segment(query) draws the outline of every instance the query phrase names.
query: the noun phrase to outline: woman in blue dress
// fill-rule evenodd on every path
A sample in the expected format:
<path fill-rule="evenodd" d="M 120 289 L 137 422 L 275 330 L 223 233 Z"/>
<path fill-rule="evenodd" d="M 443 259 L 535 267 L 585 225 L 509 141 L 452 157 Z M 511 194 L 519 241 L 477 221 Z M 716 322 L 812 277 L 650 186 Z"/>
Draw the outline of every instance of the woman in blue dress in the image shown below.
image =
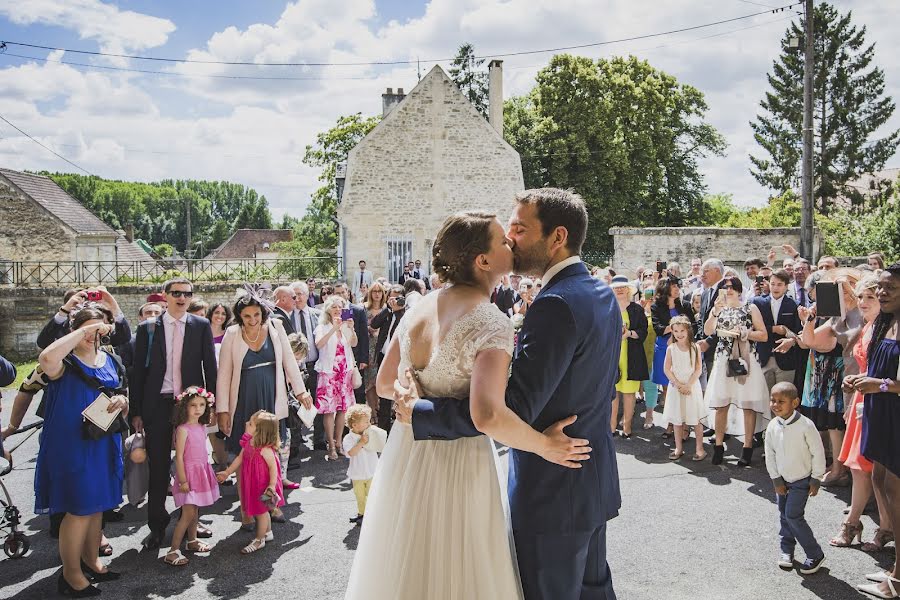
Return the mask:
<path fill-rule="evenodd" d="M 114 580 L 120 575 L 107 569 L 99 560 L 97 550 L 100 545 L 102 513 L 119 505 L 122 500 L 123 462 L 120 435 L 111 434 L 94 441 L 82 436 L 82 412 L 100 393 L 72 370 L 77 368 L 105 388 L 114 389 L 120 386 L 115 360 L 99 349 L 101 339 L 112 331 L 112 314 L 105 308 L 95 303 L 87 303 L 72 313 L 72 331 L 49 346 L 40 354 L 39 364 L 50 382 L 45 391 L 45 416 L 35 475 L 35 514 L 65 514 L 59 531 L 59 553 L 64 567 L 57 583 L 59 593 L 74 597 L 95 596 L 100 591 L 89 583 L 85 571 L 96 581 Z M 114 394 L 109 411 L 127 410 L 128 402 L 124 396 Z"/>
<path fill-rule="evenodd" d="M 869 346 L 867 373 L 846 377 L 844 385 L 864 394 L 861 441 L 861 453 L 873 463 L 873 485 L 886 501 L 886 511 L 890 516 L 894 531 L 900 523 L 900 415 L 900 340 L 900 261 L 885 269 L 880 275 L 877 293 L 881 311 L 872 326 L 872 338 Z M 900 598 L 900 561 L 895 560 L 893 570 L 866 575 L 867 579 L 875 582 L 856 587 L 860 590 L 882 598 Z M 879 527 L 886 528 L 882 522 Z"/>
<path fill-rule="evenodd" d="M 669 382 L 664 372 L 663 366 L 671 335 L 670 321 L 674 316 L 683 315 L 694 321 L 693 313 L 689 304 L 683 301 L 681 297 L 681 280 L 675 277 L 666 277 L 659 280 L 656 285 L 654 301 L 650 308 L 652 324 L 656 337 L 652 364 L 651 379 L 653 385 L 662 386 L 662 401 L 664 402 Z M 652 408 L 648 406 L 648 411 L 645 417 L 645 427 L 652 424 Z"/>

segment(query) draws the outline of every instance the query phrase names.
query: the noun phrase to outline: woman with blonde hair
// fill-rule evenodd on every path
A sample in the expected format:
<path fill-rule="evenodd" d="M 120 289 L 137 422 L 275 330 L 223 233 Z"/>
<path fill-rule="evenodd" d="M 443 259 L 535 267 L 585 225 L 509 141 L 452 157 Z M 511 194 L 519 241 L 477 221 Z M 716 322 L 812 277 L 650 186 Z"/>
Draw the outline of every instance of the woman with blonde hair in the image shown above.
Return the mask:
<path fill-rule="evenodd" d="M 363 305 L 366 311 L 369 335 L 369 357 L 377 357 L 379 349 L 377 345 L 379 328 L 372 328 L 372 321 L 387 305 L 388 294 L 384 285 L 376 281 L 368 288 Z M 368 405 L 372 408 L 373 414 L 378 411 L 379 399 L 375 390 L 375 385 L 378 369 L 377 362 L 373 360 L 362 373 L 366 400 Z"/>
<path fill-rule="evenodd" d="M 321 311 L 319 323 L 314 332 L 314 341 L 320 353 L 314 369 L 318 372 L 318 385 L 316 393 L 316 407 L 323 416 L 328 451 L 327 460 L 337 460 L 344 429 L 344 412 L 355 403 L 352 373 L 355 363 L 353 357 L 353 349 L 358 343 L 352 316 L 342 315 L 342 311 L 348 307 L 342 296 L 333 295 L 328 297 Z"/>

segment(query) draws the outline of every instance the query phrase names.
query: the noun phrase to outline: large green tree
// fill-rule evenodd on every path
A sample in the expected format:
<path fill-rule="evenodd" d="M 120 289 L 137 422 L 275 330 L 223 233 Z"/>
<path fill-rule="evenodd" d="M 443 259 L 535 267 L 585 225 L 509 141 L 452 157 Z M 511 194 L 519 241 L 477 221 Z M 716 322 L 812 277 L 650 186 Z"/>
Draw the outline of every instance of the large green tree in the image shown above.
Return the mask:
<path fill-rule="evenodd" d="M 848 185 L 862 174 L 879 170 L 895 152 L 900 141 L 900 129 L 876 138 L 873 134 L 889 120 L 895 108 L 893 100 L 885 94 L 884 72 L 873 64 L 875 45 L 865 42 L 866 27 L 853 25 L 851 11 L 843 14 L 827 3 L 820 3 L 814 10 L 815 49 L 814 98 L 814 195 L 817 208 L 826 215 L 831 210 L 835 197 L 846 197 L 858 205 L 865 199 L 860 190 Z M 778 194 L 799 187 L 801 173 L 803 89 L 803 52 L 790 47 L 791 38 L 804 39 L 805 16 L 790 25 L 781 41 L 782 52 L 768 77 L 771 88 L 760 103 L 762 111 L 751 125 L 763 153 L 749 158 L 753 164 L 751 172 L 758 181 Z"/>
<path fill-rule="evenodd" d="M 489 103 L 489 74 L 481 68 L 485 60 L 475 58 L 473 45 L 468 42 L 459 47 L 457 55 L 450 64 L 450 76 L 465 96 L 486 119 L 488 117 Z"/>
<path fill-rule="evenodd" d="M 720 134 L 703 119 L 707 108 L 702 92 L 632 56 L 596 60 L 568 55 L 557 55 L 537 74 L 535 87 L 526 97 L 510 99 L 505 105 L 504 130 L 507 141 L 520 152 L 527 187 L 553 186 L 574 189 L 586 199 L 590 213 L 587 252 L 610 252 L 609 227 L 623 225 L 646 226 L 677 226 L 692 222 L 703 213 L 705 186 L 697 164 L 704 155 L 721 155 L 726 145 Z"/>

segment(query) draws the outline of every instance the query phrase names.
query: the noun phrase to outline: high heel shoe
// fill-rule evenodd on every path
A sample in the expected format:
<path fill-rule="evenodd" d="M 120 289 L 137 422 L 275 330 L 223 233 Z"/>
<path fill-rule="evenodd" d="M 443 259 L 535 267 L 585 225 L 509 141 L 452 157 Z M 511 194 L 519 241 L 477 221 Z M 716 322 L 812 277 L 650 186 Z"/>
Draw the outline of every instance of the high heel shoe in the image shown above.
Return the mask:
<path fill-rule="evenodd" d="M 888 542 L 894 541 L 894 534 L 892 531 L 879 528 L 876 529 L 873 540 L 874 541 L 865 543 L 861 547 L 863 551 L 872 552 L 882 551 Z"/>
<path fill-rule="evenodd" d="M 724 445 L 715 445 L 714 447 L 713 456 L 711 460 L 711 464 L 716 465 L 722 465 L 724 458 Z"/>
<path fill-rule="evenodd" d="M 738 461 L 737 466 L 742 467 L 746 467 L 750 466 L 754 449 L 751 445 L 751 447 L 744 447 L 742 450 L 742 458 Z"/>
<path fill-rule="evenodd" d="M 81 568 L 90 582 L 95 583 L 117 580 L 121 578 L 121 573 L 107 569 L 105 572 L 97 572 L 90 568 L 83 560 L 81 563 Z"/>
<path fill-rule="evenodd" d="M 70 585 L 62 574 L 60 574 L 57 581 L 57 590 L 60 595 L 74 598 L 91 597 L 100 595 L 101 591 L 99 588 L 95 587 L 89 583 L 84 589 L 77 590 Z"/>
<path fill-rule="evenodd" d="M 841 524 L 840 533 L 829 541 L 830 545 L 836 547 L 848 547 L 852 545 L 854 538 L 858 538 L 858 542 L 862 543 L 863 524 L 859 522 L 854 525 L 845 521 Z"/>

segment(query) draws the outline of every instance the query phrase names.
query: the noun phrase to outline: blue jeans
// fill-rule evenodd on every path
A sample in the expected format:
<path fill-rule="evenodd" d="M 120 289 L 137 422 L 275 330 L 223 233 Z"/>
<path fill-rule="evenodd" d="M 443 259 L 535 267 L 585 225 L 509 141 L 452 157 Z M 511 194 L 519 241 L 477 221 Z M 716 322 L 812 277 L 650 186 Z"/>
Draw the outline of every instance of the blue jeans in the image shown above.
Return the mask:
<path fill-rule="evenodd" d="M 786 483 L 787 491 L 786 496 L 776 495 L 780 516 L 780 544 L 782 552 L 793 555 L 797 542 L 802 548 L 807 558 L 816 559 L 821 558 L 824 554 L 804 516 L 805 507 L 809 496 L 810 478 L 807 477 L 792 483 Z"/>

